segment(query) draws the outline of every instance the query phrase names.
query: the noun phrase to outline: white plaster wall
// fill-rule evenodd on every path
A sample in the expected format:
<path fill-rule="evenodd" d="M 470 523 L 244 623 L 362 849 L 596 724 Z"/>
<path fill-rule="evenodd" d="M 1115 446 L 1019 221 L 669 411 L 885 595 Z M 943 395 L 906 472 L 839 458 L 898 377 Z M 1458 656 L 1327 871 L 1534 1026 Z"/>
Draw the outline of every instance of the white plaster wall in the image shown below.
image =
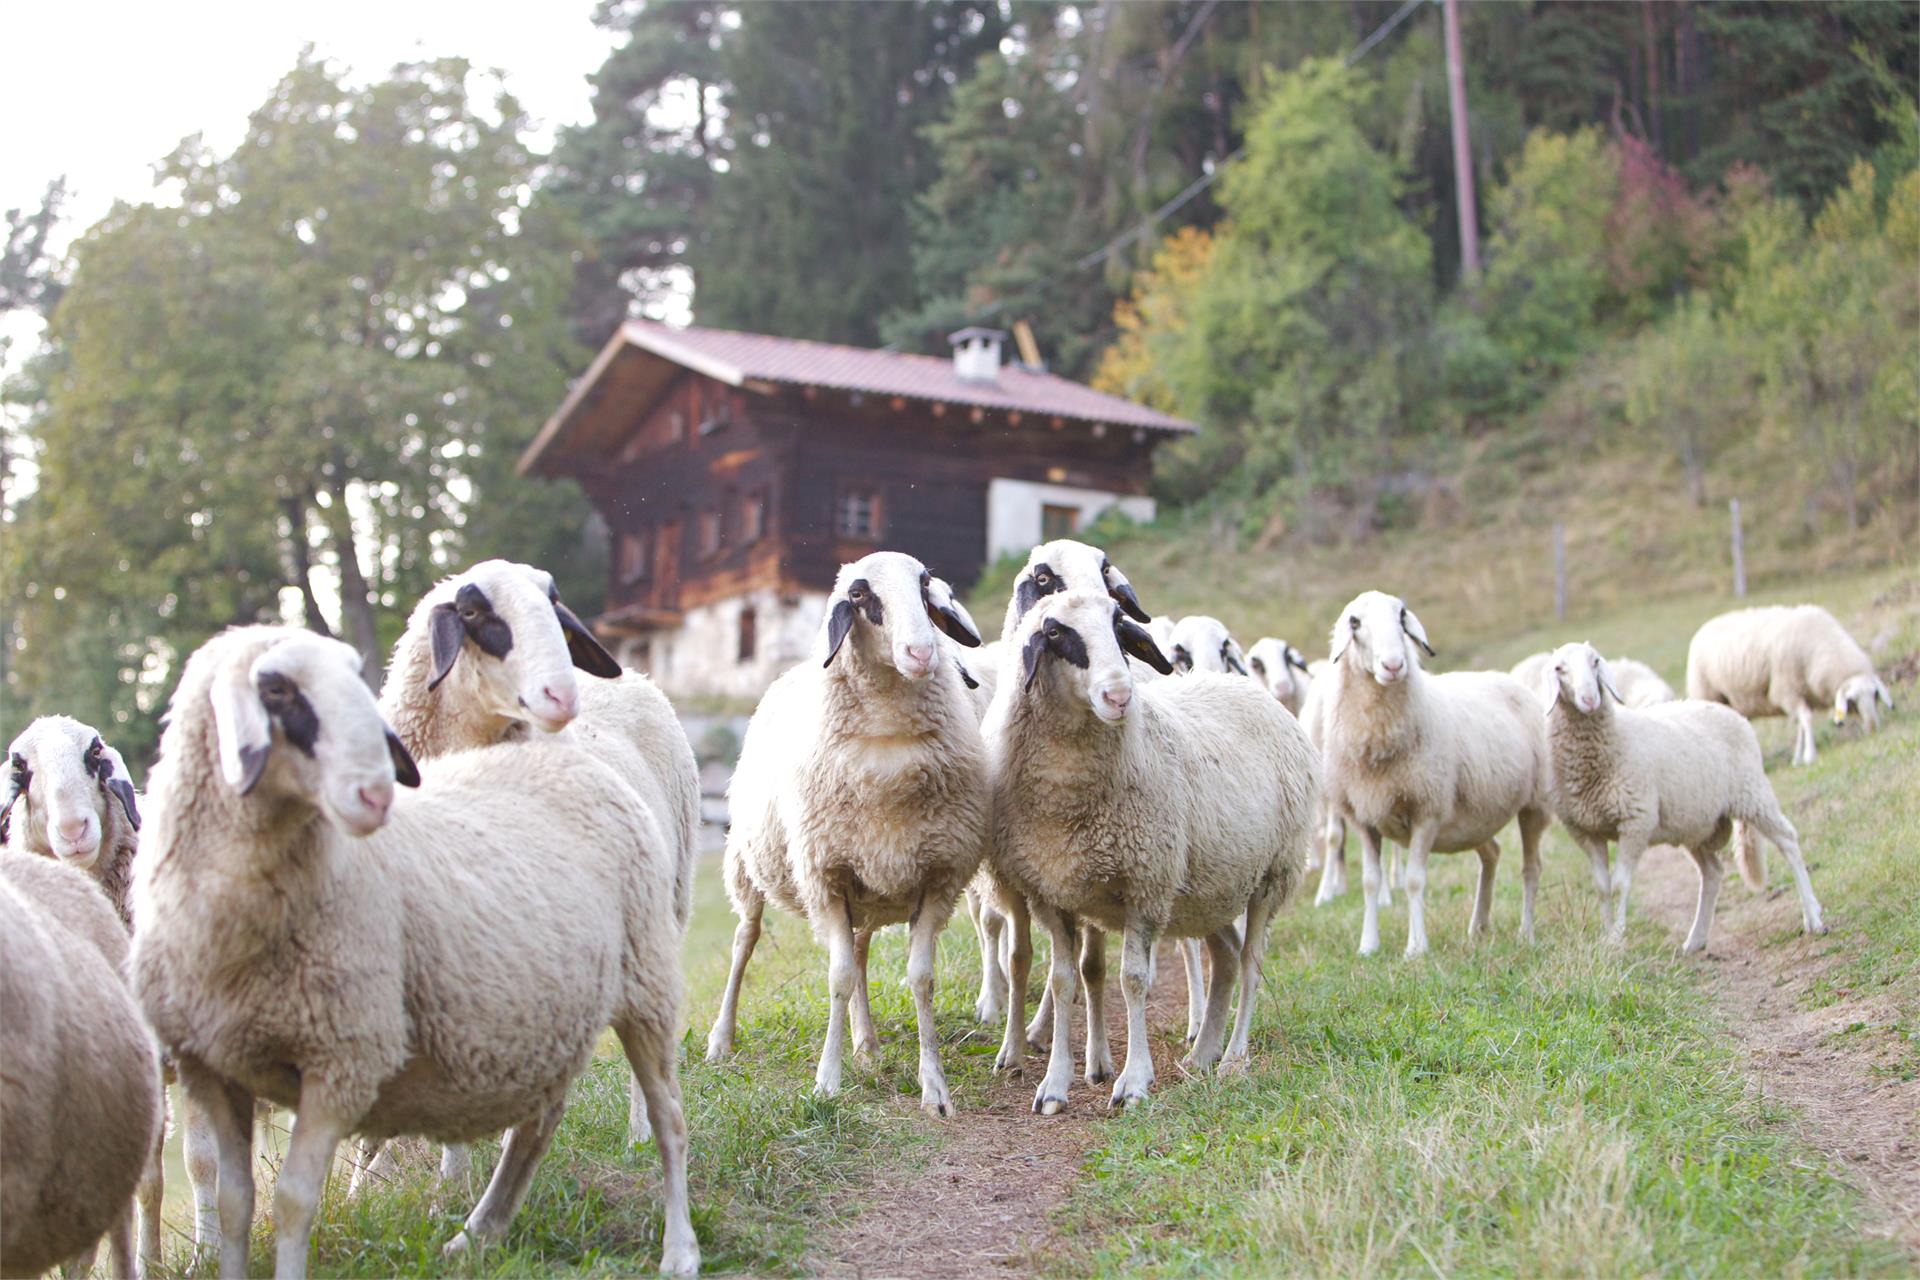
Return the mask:
<path fill-rule="evenodd" d="M 808 591 L 783 603 L 781 593 L 769 588 L 686 610 L 683 622 L 676 630 L 655 632 L 644 638 L 651 651 L 644 662 L 638 658 L 639 640 L 625 646 L 620 659 L 650 675 L 670 697 L 695 695 L 756 698 L 782 673 L 805 658 L 823 622 L 827 594 Z M 741 610 L 750 607 L 756 610 L 756 654 L 751 662 L 738 661 L 738 627 Z"/>
<path fill-rule="evenodd" d="M 1083 528 L 1103 511 L 1114 505 L 1130 518 L 1142 522 L 1153 520 L 1156 509 L 1155 500 L 1149 497 L 995 477 L 988 485 L 988 560 L 1007 554 L 1023 555 L 1041 540 L 1043 505 L 1072 506 L 1079 510 L 1079 527 Z"/>

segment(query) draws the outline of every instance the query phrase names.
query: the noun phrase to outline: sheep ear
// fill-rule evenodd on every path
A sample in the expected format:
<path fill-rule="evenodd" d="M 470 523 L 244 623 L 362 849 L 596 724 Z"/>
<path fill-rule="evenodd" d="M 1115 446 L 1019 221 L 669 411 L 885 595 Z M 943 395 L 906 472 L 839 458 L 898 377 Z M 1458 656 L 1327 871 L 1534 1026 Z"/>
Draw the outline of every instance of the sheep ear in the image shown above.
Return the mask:
<path fill-rule="evenodd" d="M 395 768 L 396 780 L 400 785 L 411 788 L 418 788 L 422 782 L 417 764 L 403 742 L 392 729 L 388 728 L 385 735 L 390 756 Z"/>
<path fill-rule="evenodd" d="M 1301 652 L 1289 644 L 1285 651 L 1285 660 L 1286 664 L 1294 667 L 1303 673 L 1309 673 L 1308 663 Z"/>
<path fill-rule="evenodd" d="M 249 794 L 257 784 L 268 761 L 272 742 L 271 720 L 255 689 L 250 670 L 236 665 L 233 669 L 216 675 L 209 694 L 216 726 L 222 775 L 225 781 L 242 796 Z"/>
<path fill-rule="evenodd" d="M 1134 590 L 1125 575 L 1115 566 L 1108 562 L 1103 565 L 1103 575 L 1110 597 L 1117 602 L 1129 617 L 1138 622 L 1144 623 L 1152 620 L 1150 615 L 1142 607 Z"/>
<path fill-rule="evenodd" d="M 964 663 L 956 658 L 955 665 L 966 688 L 971 690 L 980 688 L 979 681 L 971 675 Z"/>
<path fill-rule="evenodd" d="M 938 577 L 929 575 L 923 588 L 923 595 L 930 618 L 943 633 L 965 647 L 980 647 L 982 640 L 977 628 L 967 611 L 954 596 L 950 585 Z"/>
<path fill-rule="evenodd" d="M 1545 715 L 1550 717 L 1559 699 L 1561 687 L 1558 669 L 1553 662 L 1548 662 L 1544 666 L 1539 677 L 1539 695 L 1543 702 Z"/>
<path fill-rule="evenodd" d="M 1030 690 L 1038 672 L 1041 658 L 1045 651 L 1046 640 L 1042 631 L 1037 629 L 1023 646 L 1022 657 L 1024 672 L 1024 681 L 1023 688 Z"/>
<path fill-rule="evenodd" d="M 1605 692 L 1613 697 L 1615 702 L 1624 705 L 1624 700 L 1618 692 L 1613 680 L 1610 666 L 1604 658 L 1596 655 L 1595 660 L 1595 671 L 1598 681 Z"/>
<path fill-rule="evenodd" d="M 579 617 L 556 599 L 553 606 L 564 636 L 572 663 L 575 667 L 595 676 L 610 679 L 617 678 L 623 674 L 622 666 L 601 644 Z"/>
<path fill-rule="evenodd" d="M 1416 615 L 1410 609 L 1402 608 L 1402 630 L 1430 657 L 1437 656 L 1429 642 L 1423 627 Z"/>
<path fill-rule="evenodd" d="M 135 791 L 130 774 L 120 753 L 113 748 L 102 743 L 100 756 L 106 767 L 102 782 L 106 789 L 117 799 L 130 826 L 137 832 L 141 826 L 141 820 L 138 810 Z"/>
<path fill-rule="evenodd" d="M 429 623 L 433 670 L 427 689 L 431 692 L 446 678 L 460 654 L 465 640 L 465 628 L 453 603 L 443 603 L 434 607 L 430 612 Z"/>
<path fill-rule="evenodd" d="M 1023 619 L 1026 614 L 1040 599 L 1040 593 L 1033 580 L 1031 569 L 1024 571 L 1016 583 L 1014 597 L 1015 622 Z"/>
<path fill-rule="evenodd" d="M 1222 658 L 1228 669 L 1244 676 L 1249 674 L 1242 651 L 1237 643 L 1230 638 L 1223 645 Z"/>
<path fill-rule="evenodd" d="M 1170 675 L 1173 671 L 1173 665 L 1158 647 L 1149 631 L 1126 618 L 1116 616 L 1115 631 L 1122 651 L 1163 675 Z"/>
<path fill-rule="evenodd" d="M 854 616 L 854 608 L 850 601 L 842 599 L 833 604 L 828 621 L 828 652 L 822 666 L 831 665 L 839 649 L 852 628 Z"/>
<path fill-rule="evenodd" d="M 9 832 L 11 810 L 28 786 L 31 775 L 22 757 L 15 753 L 9 762 L 4 800 L 0 807 L 0 841 L 6 840 Z"/>
<path fill-rule="evenodd" d="M 1338 663 L 1350 642 L 1353 632 L 1346 615 L 1342 615 L 1335 625 L 1329 639 L 1329 662 Z"/>

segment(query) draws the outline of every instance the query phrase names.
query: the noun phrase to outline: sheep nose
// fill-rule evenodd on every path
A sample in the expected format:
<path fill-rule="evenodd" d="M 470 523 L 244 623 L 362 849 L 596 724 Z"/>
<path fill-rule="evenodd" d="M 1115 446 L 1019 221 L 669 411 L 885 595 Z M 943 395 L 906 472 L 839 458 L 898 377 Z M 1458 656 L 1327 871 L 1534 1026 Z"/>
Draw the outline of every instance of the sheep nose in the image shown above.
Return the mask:
<path fill-rule="evenodd" d="M 392 783 L 383 781 L 378 783 L 363 785 L 356 789 L 355 798 L 369 812 L 383 817 L 391 805 L 394 797 L 394 787 Z"/>
<path fill-rule="evenodd" d="M 576 688 L 569 687 L 557 692 L 550 686 L 543 686 L 541 692 L 543 697 L 553 708 L 558 718 L 570 720 L 578 714 L 578 693 Z"/>
<path fill-rule="evenodd" d="M 1102 699 L 1108 706 L 1117 711 L 1124 711 L 1131 701 L 1131 690 L 1126 688 L 1103 690 L 1101 694 Z"/>
<path fill-rule="evenodd" d="M 933 645 L 926 643 L 910 644 L 905 647 L 905 653 L 912 662 L 922 667 L 930 667 L 933 660 Z"/>
<path fill-rule="evenodd" d="M 1388 673 L 1398 675 L 1404 668 L 1404 660 L 1392 658 L 1382 658 L 1381 663 L 1382 669 Z"/>
<path fill-rule="evenodd" d="M 69 845 L 76 845 L 85 839 L 89 833 L 91 818 L 85 814 L 75 818 L 63 819 L 55 824 L 55 833 L 61 841 Z"/>

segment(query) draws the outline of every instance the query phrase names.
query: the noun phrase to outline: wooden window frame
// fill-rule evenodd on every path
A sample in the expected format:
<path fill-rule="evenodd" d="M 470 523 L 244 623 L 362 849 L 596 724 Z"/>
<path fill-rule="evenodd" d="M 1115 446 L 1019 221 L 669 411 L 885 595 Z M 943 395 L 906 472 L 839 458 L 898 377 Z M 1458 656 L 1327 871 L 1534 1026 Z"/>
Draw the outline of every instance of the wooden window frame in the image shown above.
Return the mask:
<path fill-rule="evenodd" d="M 744 665 L 755 661 L 757 656 L 757 611 L 753 605 L 746 605 L 741 608 L 736 621 L 736 664 Z"/>
<path fill-rule="evenodd" d="M 618 539 L 616 568 L 621 585 L 629 585 L 648 581 L 653 575 L 654 541 L 651 526 L 640 526 L 622 532 Z M 629 545 L 635 549 L 632 559 L 637 561 L 637 567 L 629 562 Z"/>
<path fill-rule="evenodd" d="M 886 527 L 886 505 L 881 485 L 849 481 L 836 485 L 833 515 L 834 536 L 843 540 L 878 543 L 884 540 Z M 868 531 L 862 532 L 850 529 L 844 519 L 846 504 L 854 495 L 862 495 L 870 499 Z"/>

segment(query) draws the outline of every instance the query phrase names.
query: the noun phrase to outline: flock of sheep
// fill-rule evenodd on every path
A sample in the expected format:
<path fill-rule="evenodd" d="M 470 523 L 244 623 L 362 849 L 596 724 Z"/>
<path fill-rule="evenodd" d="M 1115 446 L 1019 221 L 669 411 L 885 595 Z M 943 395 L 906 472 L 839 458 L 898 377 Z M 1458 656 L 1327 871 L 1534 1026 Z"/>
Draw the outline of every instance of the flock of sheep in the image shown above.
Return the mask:
<path fill-rule="evenodd" d="M 351 1194 L 363 1194 L 390 1137 L 418 1134 L 444 1143 L 443 1175 L 467 1168 L 466 1142 L 507 1131 L 492 1177 L 449 1254 L 504 1235 L 559 1124 L 568 1087 L 611 1027 L 632 1069 L 629 1140 L 655 1139 L 665 1175 L 664 1273 L 697 1272 L 677 1057 L 698 809 L 695 760 L 671 707 L 647 678 L 621 670 L 534 567 L 490 560 L 436 586 L 412 614 L 377 702 L 350 647 L 291 627 L 240 627 L 211 638 L 184 663 L 145 796 L 96 730 L 62 716 L 36 720 L 11 744 L 0 836 L 0 998 L 9 1042 L 0 1087 L 0 1274 L 90 1263 L 104 1235 L 116 1277 L 157 1263 L 166 1080 L 178 1079 L 197 1247 L 244 1276 L 254 1207 L 253 1117 L 263 1101 L 296 1113 L 274 1189 L 278 1276 L 304 1275 L 314 1214 L 340 1142 L 360 1144 Z M 1505 672 L 1428 673 L 1426 630 L 1401 598 L 1366 591 L 1340 613 L 1323 663 L 1274 638 L 1243 651 L 1215 618 L 1153 619 L 1103 551 L 1063 539 L 1033 549 L 991 645 L 944 582 L 909 555 L 879 551 L 841 569 L 813 656 L 775 682 L 752 717 L 732 786 L 724 881 L 740 921 L 708 1058 L 731 1053 L 742 986 L 768 902 L 806 918 L 828 952 L 830 1009 L 815 1087 L 837 1093 L 850 1029 L 855 1056 L 877 1051 L 866 966 L 874 930 L 906 923 L 923 1107 L 951 1114 L 932 1005 L 936 938 L 963 898 L 981 941 L 980 1019 L 1005 1021 L 998 1069 L 1047 1051 L 1033 1110 L 1060 1111 L 1075 1073 L 1070 1011 L 1086 1008 L 1080 1071 L 1119 1107 L 1147 1098 L 1154 1078 L 1145 1011 L 1162 940 L 1179 950 L 1188 988 L 1192 1069 L 1244 1062 L 1271 920 L 1318 864 L 1320 903 L 1343 892 L 1346 827 L 1364 849 L 1362 954 L 1379 949 L 1383 839 L 1403 847 L 1409 956 L 1424 952 L 1427 855 L 1472 849 L 1481 863 L 1469 934 L 1489 928 L 1498 831 L 1517 819 L 1523 859 L 1522 936 L 1532 939 L 1541 832 L 1557 816 L 1588 856 L 1620 937 L 1635 863 L 1650 842 L 1686 846 L 1701 870 L 1699 906 L 1685 949 L 1705 946 L 1727 843 L 1749 883 L 1764 884 L 1763 836 L 1790 862 L 1809 932 L 1825 930 L 1793 828 L 1778 809 L 1747 715 L 1795 717 L 1795 761 L 1812 760 L 1815 711 L 1873 722 L 1888 694 L 1861 648 L 1820 608 L 1749 610 L 1712 620 L 1693 639 L 1684 702 L 1644 667 L 1571 643 Z M 1126 1058 L 1116 1073 L 1104 1021 L 1106 933 L 1119 932 Z M 1031 1024 L 1025 1010 L 1034 920 L 1051 940 L 1050 978 Z"/>

